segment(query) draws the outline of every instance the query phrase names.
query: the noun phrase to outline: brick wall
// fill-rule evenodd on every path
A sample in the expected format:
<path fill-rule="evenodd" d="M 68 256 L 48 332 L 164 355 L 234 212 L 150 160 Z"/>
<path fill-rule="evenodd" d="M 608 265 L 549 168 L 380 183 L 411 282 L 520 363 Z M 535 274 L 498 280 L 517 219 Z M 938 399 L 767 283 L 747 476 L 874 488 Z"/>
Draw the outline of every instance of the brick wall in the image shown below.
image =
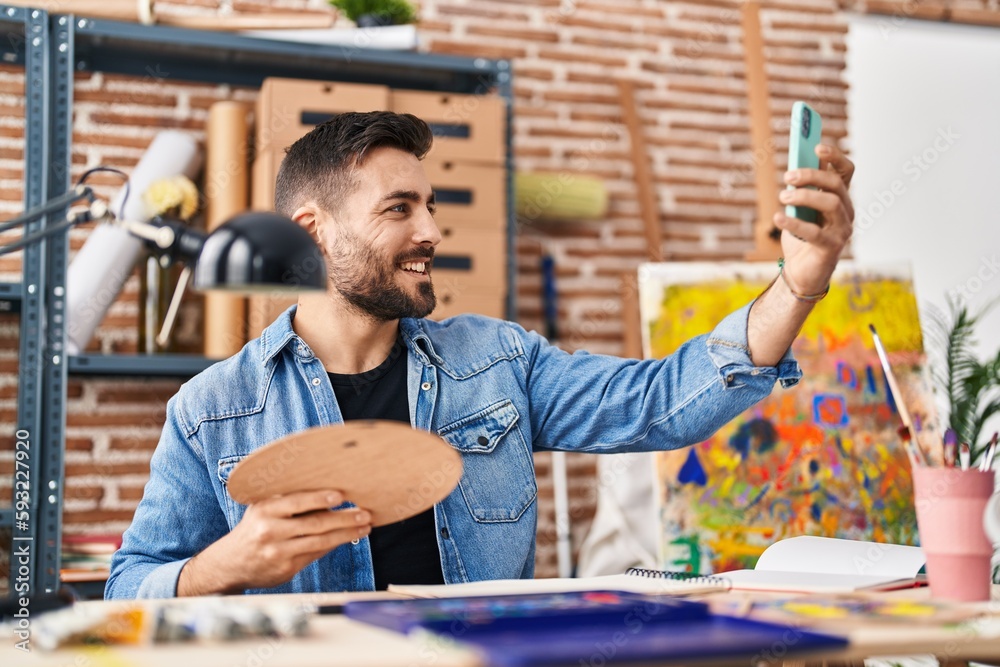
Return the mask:
<path fill-rule="evenodd" d="M 541 328 L 540 254 L 549 252 L 556 260 L 562 346 L 604 353 L 620 354 L 623 334 L 619 276 L 645 260 L 646 249 L 616 81 L 634 80 L 656 192 L 666 259 L 740 259 L 752 246 L 754 194 L 738 3 L 719 0 L 664 2 L 649 0 L 423 0 L 420 30 L 427 49 L 437 53 L 512 59 L 515 85 L 515 152 L 518 169 L 585 173 L 603 178 L 611 198 L 607 218 L 589 223 L 520 221 L 517 246 L 518 320 L 528 328 Z M 171 381 L 96 380 L 73 378 L 70 384 L 65 525 L 67 532 L 119 532 L 127 526 L 147 476 L 148 462 L 162 423 L 164 404 L 179 384 Z M 842 141 L 846 129 L 844 10 L 882 13 L 888 23 L 918 17 L 1000 25 L 997 3 L 856 2 L 831 0 L 767 0 L 761 10 L 770 85 L 776 160 L 782 169 L 787 130 L 785 119 L 794 99 L 808 100 L 824 117 L 824 135 Z M 254 90 L 80 73 L 75 90 L 73 177 L 97 163 L 132 168 L 157 129 L 183 128 L 202 138 L 208 105 L 220 99 L 255 99 Z M 23 147 L 23 74 L 19 67 L 0 66 L 0 218 L 20 212 Z M 130 352 L 136 348 L 137 280 L 133 276 L 96 335 L 93 347 L 105 352 Z M 569 462 L 574 544 L 579 544 L 593 515 L 596 491 L 593 457 L 571 454 Z M 0 324 L 0 420 L 12 432 L 16 402 L 17 322 L 5 318 Z M 536 456 L 540 489 L 538 574 L 555 574 L 555 535 L 548 454 Z M 265 11 L 272 5 L 287 9 L 316 3 L 196 0 L 156 3 L 160 12 Z M 201 315 L 197 299 L 189 301 L 182 319 L 182 344 L 196 345 Z M 0 259 L 0 280 L 19 280 L 17 259 Z M 9 451 L 0 451 L 0 473 L 11 470 Z M 73 233 L 72 246 L 78 249 L 88 233 L 84 228 Z M 117 191 L 114 179 L 106 178 L 101 189 L 107 196 Z M 0 494 L 8 496 L 9 475 L 4 474 Z"/>

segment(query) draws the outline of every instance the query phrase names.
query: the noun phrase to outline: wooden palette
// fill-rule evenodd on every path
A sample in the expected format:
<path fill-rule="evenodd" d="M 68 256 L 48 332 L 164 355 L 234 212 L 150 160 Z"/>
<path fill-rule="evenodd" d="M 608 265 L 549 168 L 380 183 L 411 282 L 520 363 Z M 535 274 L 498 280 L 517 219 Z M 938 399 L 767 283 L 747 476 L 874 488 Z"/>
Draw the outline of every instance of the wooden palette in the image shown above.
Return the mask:
<path fill-rule="evenodd" d="M 313 428 L 278 439 L 250 454 L 233 469 L 227 484 L 231 497 L 238 502 L 248 504 L 288 492 L 330 489 L 342 491 L 346 500 L 372 513 L 372 526 L 386 525 L 419 514 L 447 496 L 457 484 L 462 474 L 461 455 L 436 434 L 415 429 L 399 422 L 368 420 Z"/>

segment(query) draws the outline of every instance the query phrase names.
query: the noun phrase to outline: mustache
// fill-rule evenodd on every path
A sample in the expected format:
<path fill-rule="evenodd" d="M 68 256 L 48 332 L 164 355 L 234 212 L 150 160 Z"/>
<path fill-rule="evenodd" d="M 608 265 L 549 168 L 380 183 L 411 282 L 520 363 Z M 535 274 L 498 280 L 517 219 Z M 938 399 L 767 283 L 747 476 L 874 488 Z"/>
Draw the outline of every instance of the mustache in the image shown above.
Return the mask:
<path fill-rule="evenodd" d="M 426 260 L 433 260 L 434 256 L 434 248 L 420 248 L 408 253 L 399 255 L 398 255 L 395 261 L 397 264 L 407 262 Z"/>

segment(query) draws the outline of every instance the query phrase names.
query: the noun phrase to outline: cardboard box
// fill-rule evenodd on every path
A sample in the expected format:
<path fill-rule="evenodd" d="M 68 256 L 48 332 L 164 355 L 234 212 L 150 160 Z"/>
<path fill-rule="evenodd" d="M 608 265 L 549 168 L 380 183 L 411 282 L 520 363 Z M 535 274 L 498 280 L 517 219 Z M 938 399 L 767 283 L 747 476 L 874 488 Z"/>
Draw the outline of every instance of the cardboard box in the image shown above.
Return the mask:
<path fill-rule="evenodd" d="M 506 235 L 499 231 L 485 231 L 459 227 L 442 230 L 443 240 L 436 248 L 431 274 L 435 287 L 461 292 L 472 289 L 494 290 L 501 293 L 506 290 L 507 264 L 507 252 Z"/>
<path fill-rule="evenodd" d="M 413 114 L 428 123 L 435 137 L 430 156 L 438 160 L 449 159 L 496 164 L 504 164 L 506 156 L 506 110 L 503 98 L 495 95 L 467 95 L 447 93 L 401 90 L 391 90 L 390 109 L 396 112 Z"/>
<path fill-rule="evenodd" d="M 274 150 L 283 152 L 285 148 L 310 131 L 317 125 L 337 114 L 352 111 L 363 112 L 388 109 L 390 88 L 384 86 L 322 81 L 275 78 L 266 78 L 262 85 L 256 108 L 257 154 Z"/>
<path fill-rule="evenodd" d="M 437 306 L 428 319 L 441 320 L 464 313 L 474 313 L 502 319 L 506 317 L 506 305 L 505 292 L 498 292 L 494 290 L 472 290 L 458 291 L 445 288 L 440 289 L 436 288 Z"/>
<path fill-rule="evenodd" d="M 507 185 L 505 167 L 480 165 L 461 162 L 426 159 L 423 163 L 426 174 L 434 191 L 437 204 L 435 218 L 440 225 L 458 224 L 462 226 L 494 231 L 506 228 L 507 216 Z"/>

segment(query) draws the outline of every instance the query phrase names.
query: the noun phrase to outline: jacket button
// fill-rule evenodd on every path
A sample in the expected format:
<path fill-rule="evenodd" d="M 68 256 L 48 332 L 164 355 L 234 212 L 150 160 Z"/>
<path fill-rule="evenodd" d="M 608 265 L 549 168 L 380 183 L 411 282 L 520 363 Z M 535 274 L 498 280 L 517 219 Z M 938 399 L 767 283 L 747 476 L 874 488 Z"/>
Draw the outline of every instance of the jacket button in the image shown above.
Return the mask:
<path fill-rule="evenodd" d="M 728 384 L 732 384 L 734 380 L 734 376 L 732 374 L 728 374 L 726 377 L 726 383 Z"/>
<path fill-rule="evenodd" d="M 425 391 L 429 390 L 431 387 L 431 383 L 427 382 L 425 382 L 421 384 L 421 389 Z"/>
<path fill-rule="evenodd" d="M 360 539 L 355 539 L 351 541 L 352 546 L 353 545 L 358 545 L 360 541 Z"/>
<path fill-rule="evenodd" d="M 312 379 L 312 385 L 315 386 L 319 386 L 321 382 L 320 378 L 317 377 Z"/>
<path fill-rule="evenodd" d="M 477 443 L 482 446 L 484 446 L 488 444 L 489 443 L 489 439 L 485 436 L 479 436 L 477 440 Z"/>
<path fill-rule="evenodd" d="M 440 531 L 440 534 L 443 539 L 448 539 L 450 538 L 450 534 L 447 527 L 442 527 Z"/>

